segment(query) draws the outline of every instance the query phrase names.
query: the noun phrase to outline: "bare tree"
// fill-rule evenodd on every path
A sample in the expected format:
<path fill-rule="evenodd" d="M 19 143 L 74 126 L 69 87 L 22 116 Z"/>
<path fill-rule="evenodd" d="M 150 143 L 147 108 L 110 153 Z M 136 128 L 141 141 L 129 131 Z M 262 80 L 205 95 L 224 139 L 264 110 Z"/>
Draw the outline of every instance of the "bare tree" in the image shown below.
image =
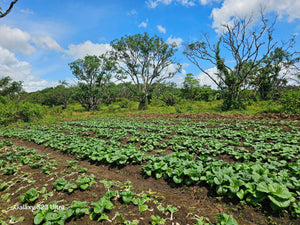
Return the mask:
<path fill-rule="evenodd" d="M 271 52 L 276 48 L 288 44 L 274 40 L 273 35 L 276 18 L 272 21 L 268 20 L 262 12 L 258 25 L 254 26 L 254 21 L 252 16 L 245 18 L 237 18 L 230 24 L 226 24 L 222 25 L 224 30 L 217 44 L 212 45 L 207 35 L 204 35 L 204 41 L 199 41 L 187 45 L 185 52 L 184 52 L 188 59 L 213 81 L 224 94 L 224 100 L 223 109 L 226 110 L 233 108 L 239 108 L 243 106 L 241 98 L 241 95 L 247 87 L 247 80 L 259 71 L 263 62 L 265 63 Z M 209 62 L 216 67 L 218 72 L 214 76 L 204 69 L 201 63 L 203 61 Z M 222 46 L 222 51 L 229 52 L 233 58 L 234 66 L 230 63 L 225 63 L 225 59 L 220 56 L 221 50 Z"/>
<path fill-rule="evenodd" d="M 6 16 L 12 9 L 14 5 L 18 0 L 15 0 L 11 2 L 9 8 L 4 12 L 3 13 L 1 7 L 0 9 L 0 18 L 2 18 Z"/>

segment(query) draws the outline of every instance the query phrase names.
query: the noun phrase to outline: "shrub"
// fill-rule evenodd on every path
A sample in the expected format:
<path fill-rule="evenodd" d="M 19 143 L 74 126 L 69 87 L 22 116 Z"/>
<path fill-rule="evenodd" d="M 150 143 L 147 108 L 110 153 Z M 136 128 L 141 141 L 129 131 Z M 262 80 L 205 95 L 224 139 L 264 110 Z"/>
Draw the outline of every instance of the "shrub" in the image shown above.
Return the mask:
<path fill-rule="evenodd" d="M 19 120 L 26 122 L 31 122 L 35 120 L 36 119 L 41 119 L 47 112 L 46 107 L 31 103 L 28 102 L 22 103 L 8 100 L 6 101 L 2 98 L 0 102 L 0 124 L 2 125 L 6 125 L 10 123 L 16 122 Z"/>
<path fill-rule="evenodd" d="M 293 114 L 300 113 L 300 90 L 299 88 L 295 90 L 290 90 L 282 94 L 280 97 L 281 104 L 283 105 L 283 110 L 286 114 L 287 113 Z"/>

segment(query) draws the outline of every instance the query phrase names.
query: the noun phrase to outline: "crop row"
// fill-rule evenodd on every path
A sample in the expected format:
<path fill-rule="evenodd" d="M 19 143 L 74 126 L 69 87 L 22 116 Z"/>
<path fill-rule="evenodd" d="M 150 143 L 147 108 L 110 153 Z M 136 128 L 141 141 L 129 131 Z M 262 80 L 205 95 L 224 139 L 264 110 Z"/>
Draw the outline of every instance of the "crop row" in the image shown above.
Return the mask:
<path fill-rule="evenodd" d="M 158 179 L 162 177 L 166 180 L 179 184 L 203 184 L 207 185 L 220 195 L 246 202 L 255 206 L 268 202 L 274 210 L 288 209 L 294 215 L 299 215 L 300 205 L 300 166 L 299 127 L 294 124 L 277 124 L 271 123 L 272 127 L 265 125 L 252 123 L 224 123 L 227 121 L 190 122 L 185 120 L 176 123 L 158 120 L 148 124 L 142 121 L 126 120 L 103 120 L 78 121 L 68 122 L 60 125 L 46 126 L 33 126 L 26 129 L 4 129 L 0 130 L 0 136 L 19 138 L 48 146 L 76 156 L 82 159 L 88 159 L 100 163 L 120 165 L 133 164 L 143 164 L 142 171 L 149 176 L 153 176 Z M 173 153 L 160 156 L 146 153 L 154 149 L 174 151 Z M 232 157 L 229 164 L 217 158 L 223 155 L 228 155 Z"/>

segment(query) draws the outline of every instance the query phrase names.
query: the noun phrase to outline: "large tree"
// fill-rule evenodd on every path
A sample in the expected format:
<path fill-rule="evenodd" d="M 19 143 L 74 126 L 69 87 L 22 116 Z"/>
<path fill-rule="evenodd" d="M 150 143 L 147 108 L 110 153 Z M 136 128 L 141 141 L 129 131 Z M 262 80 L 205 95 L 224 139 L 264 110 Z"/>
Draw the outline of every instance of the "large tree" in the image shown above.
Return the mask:
<path fill-rule="evenodd" d="M 111 45 L 113 48 L 112 54 L 113 58 L 117 63 L 121 73 L 118 73 L 117 78 L 123 82 L 132 81 L 134 85 L 128 86 L 134 94 L 139 99 L 139 109 L 145 109 L 147 106 L 147 100 L 153 91 L 156 85 L 169 78 L 172 78 L 175 74 L 181 70 L 181 65 L 175 62 L 174 57 L 176 46 L 172 45 L 171 46 L 164 42 L 162 38 L 157 36 L 150 37 L 147 33 L 142 34 L 138 34 L 131 36 L 127 36 L 112 41 Z"/>
<path fill-rule="evenodd" d="M 76 95 L 77 99 L 85 109 L 90 110 L 94 110 L 100 103 L 107 84 L 111 78 L 111 74 L 115 67 L 115 65 L 105 54 L 100 56 L 85 56 L 84 59 L 79 59 L 69 64 L 71 70 L 75 77 L 79 80 L 78 85 L 78 89 Z"/>
<path fill-rule="evenodd" d="M 276 20 L 272 21 L 268 20 L 262 12 L 260 22 L 255 25 L 252 17 L 244 18 L 235 18 L 232 23 L 223 25 L 223 30 L 224 30 L 216 44 L 212 44 L 207 35 L 204 35 L 204 39 L 187 45 L 185 54 L 190 61 L 194 64 L 216 84 L 223 94 L 224 100 L 223 109 L 228 110 L 234 108 L 239 108 L 243 106 L 242 97 L 243 91 L 248 88 L 250 84 L 249 79 L 254 77 L 252 75 L 258 75 L 260 70 L 264 67 L 273 63 L 273 60 L 269 61 L 267 60 L 272 52 L 277 48 L 284 48 L 289 49 L 292 41 L 285 42 L 285 43 L 276 41 L 273 37 L 274 27 Z M 202 61 L 210 62 L 212 66 L 216 67 L 218 72 L 212 76 L 203 66 Z M 227 55 L 226 62 L 224 55 Z"/>

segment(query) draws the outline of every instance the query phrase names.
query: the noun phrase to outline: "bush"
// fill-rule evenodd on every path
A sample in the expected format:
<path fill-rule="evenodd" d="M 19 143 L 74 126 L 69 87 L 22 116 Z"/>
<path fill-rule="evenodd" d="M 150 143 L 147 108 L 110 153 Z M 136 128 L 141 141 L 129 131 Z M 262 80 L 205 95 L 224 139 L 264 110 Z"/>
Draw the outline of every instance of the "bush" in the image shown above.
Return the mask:
<path fill-rule="evenodd" d="M 129 105 L 130 101 L 128 99 L 124 98 L 117 98 L 116 102 L 117 102 L 120 108 L 129 108 Z"/>
<path fill-rule="evenodd" d="M 12 101 L 6 100 L 2 97 L 0 100 L 0 124 L 3 125 L 7 125 L 7 124 L 16 122 L 20 120 L 26 122 L 31 122 L 35 120 L 36 119 L 41 119 L 46 113 L 47 112 L 46 107 L 40 106 L 40 105 L 27 102 L 23 103 Z"/>
<path fill-rule="evenodd" d="M 18 113 L 19 114 L 19 118 L 25 122 L 31 122 L 35 119 L 41 119 L 45 113 L 45 108 L 37 104 L 33 104 L 28 102 L 26 102 L 20 105 L 20 109 Z"/>
<path fill-rule="evenodd" d="M 280 97 L 281 104 L 283 105 L 283 110 L 286 114 L 287 113 L 293 114 L 300 113 L 300 88 L 294 90 L 290 90 L 282 94 Z"/>

